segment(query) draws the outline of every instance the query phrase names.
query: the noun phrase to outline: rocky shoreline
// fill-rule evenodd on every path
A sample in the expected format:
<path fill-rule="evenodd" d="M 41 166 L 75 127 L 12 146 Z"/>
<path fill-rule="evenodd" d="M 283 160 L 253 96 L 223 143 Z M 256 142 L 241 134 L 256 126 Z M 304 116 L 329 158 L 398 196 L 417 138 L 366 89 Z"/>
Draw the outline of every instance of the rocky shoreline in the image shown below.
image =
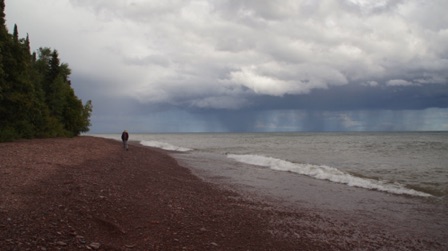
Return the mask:
<path fill-rule="evenodd" d="M 259 202 L 247 201 L 234 192 L 219 188 L 197 178 L 187 169 L 178 165 L 174 159 L 162 151 L 132 144 L 130 151 L 124 151 L 120 143 L 114 140 L 83 136 L 74 138 L 39 139 L 0 144 L 0 237 L 0 250 L 298 250 L 324 250 L 333 247 L 327 243 L 315 243 L 311 240 L 290 235 L 272 228 L 272 219 L 282 214 Z"/>
<path fill-rule="evenodd" d="M 445 233 L 436 231 L 447 222 L 431 223 L 436 219 L 445 220 L 444 215 L 427 218 L 428 223 L 416 221 L 413 214 L 419 210 L 431 210 L 432 206 L 412 209 L 407 198 L 356 189 L 352 190 L 329 183 L 318 183 L 300 176 L 298 192 L 325 201 L 325 196 L 334 196 L 333 201 L 342 199 L 353 200 L 355 195 L 367 200 L 379 195 L 380 200 L 389 199 L 392 204 L 378 204 L 391 206 L 392 214 L 359 208 L 355 210 L 332 210 L 319 206 L 310 208 L 305 206 L 309 199 L 305 200 L 293 207 L 284 206 L 282 202 L 265 198 L 256 192 L 244 192 L 229 184 L 223 185 L 193 174 L 192 167 L 186 168 L 178 164 L 172 153 L 131 143 L 129 151 L 125 151 L 119 141 L 88 136 L 71 138 L 35 139 L 0 144 L 0 250 L 226 250 L 444 250 L 447 246 Z M 395 213 L 394 208 L 405 211 Z M 422 226 L 414 228 L 414 223 Z"/>

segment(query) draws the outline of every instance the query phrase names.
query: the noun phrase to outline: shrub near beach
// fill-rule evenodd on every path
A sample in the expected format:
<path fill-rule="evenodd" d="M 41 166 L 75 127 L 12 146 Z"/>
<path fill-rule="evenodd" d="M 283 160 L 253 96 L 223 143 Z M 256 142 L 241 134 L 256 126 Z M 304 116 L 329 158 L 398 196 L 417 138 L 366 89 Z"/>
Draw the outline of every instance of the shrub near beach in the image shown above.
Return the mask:
<path fill-rule="evenodd" d="M 36 52 L 31 53 L 29 36 L 20 39 L 17 25 L 14 26 L 13 34 L 9 34 L 5 24 L 5 5 L 4 0 L 0 0 L 0 132 L 0 141 L 10 141 L 23 138 L 74 136 L 89 130 L 92 105 L 90 100 L 84 104 L 75 94 L 69 79 L 71 71 L 67 64 L 60 62 L 58 52 L 49 48 L 41 48 Z"/>

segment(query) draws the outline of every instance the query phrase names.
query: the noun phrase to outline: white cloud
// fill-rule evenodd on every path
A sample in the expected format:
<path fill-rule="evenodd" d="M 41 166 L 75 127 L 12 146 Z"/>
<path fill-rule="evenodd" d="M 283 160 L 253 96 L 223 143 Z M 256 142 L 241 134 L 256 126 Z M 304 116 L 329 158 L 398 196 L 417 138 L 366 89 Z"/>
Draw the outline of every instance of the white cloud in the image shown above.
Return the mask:
<path fill-rule="evenodd" d="M 405 80 L 399 79 L 393 79 L 395 80 L 391 80 L 387 82 L 387 85 L 390 86 L 409 86 L 413 85 L 413 83 Z"/>
<path fill-rule="evenodd" d="M 391 86 L 406 86 L 414 84 L 445 84 L 448 77 L 448 18 L 444 12 L 448 7 L 448 1 L 442 0 L 427 1 L 413 0 L 406 1 L 384 0 L 379 1 L 353 0 L 336 1 L 332 0 L 310 1 L 197 0 L 193 1 L 171 0 L 162 1 L 150 0 L 43 0 L 38 2 L 30 0 L 7 1 L 7 20 L 18 23 L 21 33 L 29 32 L 33 47 L 50 46 L 59 50 L 63 61 L 68 62 L 74 74 L 97 80 L 95 91 L 107 92 L 113 95 L 124 95 L 148 103 L 167 103 L 171 105 L 234 109 L 251 104 L 250 95 L 269 95 L 281 97 L 287 94 L 305 94 L 314 90 L 352 83 L 368 84 L 374 86 L 384 83 Z"/>
<path fill-rule="evenodd" d="M 268 76 L 264 76 L 256 73 L 255 67 L 248 67 L 240 70 L 236 72 L 230 72 L 231 80 L 236 84 L 240 84 L 252 90 L 258 94 L 263 94 L 276 96 L 280 96 L 285 94 L 285 88 L 288 88 L 289 83 L 285 81 L 273 78 Z"/>

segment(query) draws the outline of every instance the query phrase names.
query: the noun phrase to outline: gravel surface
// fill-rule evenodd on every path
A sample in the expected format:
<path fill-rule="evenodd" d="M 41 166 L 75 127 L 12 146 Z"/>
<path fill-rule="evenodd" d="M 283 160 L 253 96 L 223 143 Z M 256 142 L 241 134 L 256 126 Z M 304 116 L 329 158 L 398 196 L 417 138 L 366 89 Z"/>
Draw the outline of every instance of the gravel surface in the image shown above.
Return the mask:
<path fill-rule="evenodd" d="M 197 178 L 186 168 L 179 166 L 175 160 L 163 151 L 131 144 L 129 151 L 124 151 L 119 141 L 83 136 L 74 138 L 39 139 L 0 144 L 0 250 L 327 250 L 350 249 L 350 245 L 338 246 L 331 242 L 314 241 L 306 236 L 316 230 L 306 226 L 288 226 L 287 219 L 300 219 L 303 215 L 274 208 L 269 205 L 242 197 L 234 191 L 226 190 Z"/>

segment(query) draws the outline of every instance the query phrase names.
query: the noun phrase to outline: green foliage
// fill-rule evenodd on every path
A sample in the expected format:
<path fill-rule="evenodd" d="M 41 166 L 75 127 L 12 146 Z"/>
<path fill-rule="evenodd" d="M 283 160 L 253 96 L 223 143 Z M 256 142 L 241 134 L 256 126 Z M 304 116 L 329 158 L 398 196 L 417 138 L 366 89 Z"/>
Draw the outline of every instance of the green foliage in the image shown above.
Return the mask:
<path fill-rule="evenodd" d="M 4 26 L 5 24 L 5 5 L 4 0 L 0 0 L 0 26 Z"/>
<path fill-rule="evenodd" d="M 14 128 L 10 126 L 2 126 L 0 129 L 0 142 L 11 141 L 15 140 L 19 138 L 18 134 Z"/>
<path fill-rule="evenodd" d="M 58 52 L 49 48 L 40 48 L 37 53 L 30 53 L 30 43 L 28 35 L 25 39 L 20 39 L 17 25 L 14 26 L 14 31 L 12 35 L 7 32 L 4 20 L 4 1 L 0 0 L 0 122 L 0 141 L 9 141 L 23 138 L 46 137 L 72 137 L 89 130 L 92 107 L 91 100 L 84 105 L 81 100 L 77 98 L 70 84 L 69 78 L 71 71 L 68 65 L 60 62 Z"/>

